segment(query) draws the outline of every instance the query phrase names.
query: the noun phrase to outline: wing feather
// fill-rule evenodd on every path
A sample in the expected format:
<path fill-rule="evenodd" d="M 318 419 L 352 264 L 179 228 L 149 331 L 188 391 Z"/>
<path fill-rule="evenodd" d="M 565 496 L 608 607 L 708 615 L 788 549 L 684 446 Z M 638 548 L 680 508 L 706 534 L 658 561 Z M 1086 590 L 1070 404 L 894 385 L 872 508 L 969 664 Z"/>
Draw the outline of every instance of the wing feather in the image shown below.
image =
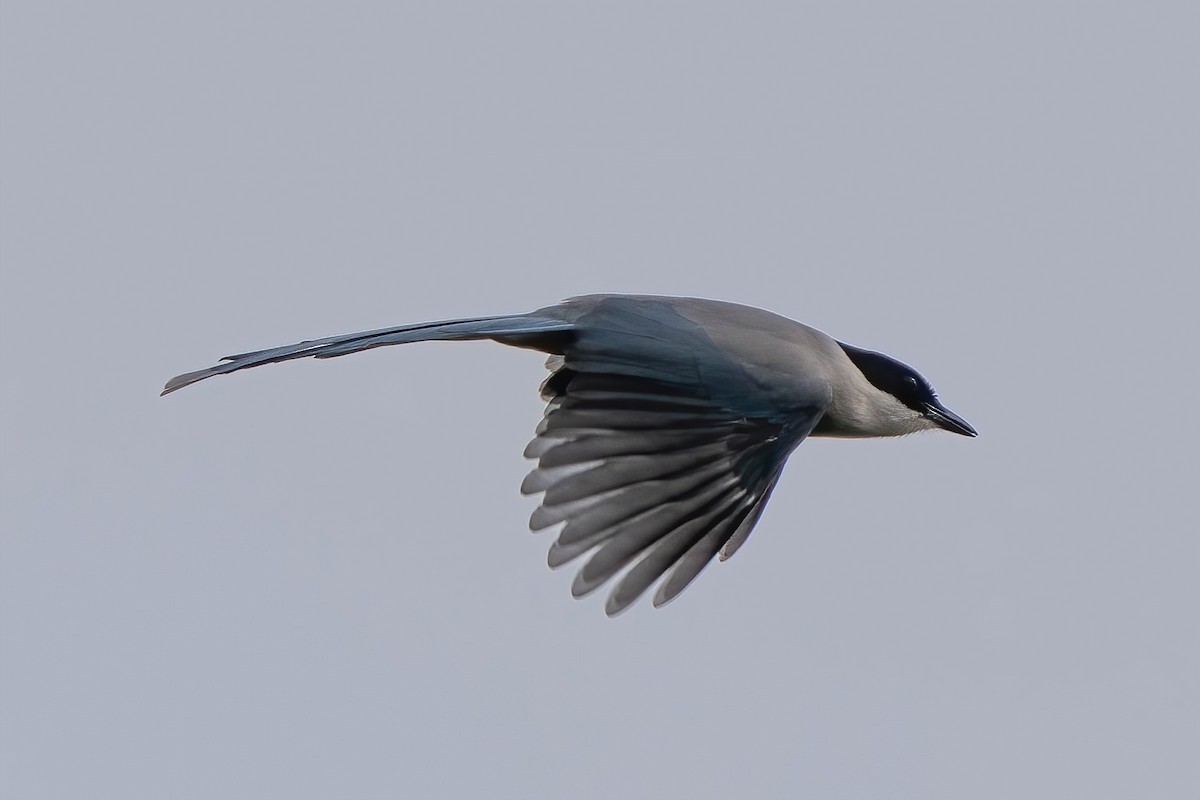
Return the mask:
<path fill-rule="evenodd" d="M 606 602 L 606 612 L 611 616 L 621 612 L 634 602 L 656 581 L 678 564 L 691 549 L 710 532 L 716 531 L 715 539 L 723 538 L 727 530 L 744 518 L 749 501 L 744 493 L 730 493 L 723 504 L 711 510 L 707 516 L 680 527 L 666 535 L 638 561 L 636 565 L 624 575 Z"/>
<path fill-rule="evenodd" d="M 574 579 L 571 592 L 579 598 L 610 582 L 615 583 L 605 606 L 609 616 L 625 610 L 661 578 L 654 602 L 659 606 L 680 594 L 721 551 L 730 556 L 749 535 L 792 448 L 807 435 L 820 413 L 779 421 L 760 416 L 745 416 L 712 401 L 704 385 L 688 385 L 683 370 L 665 380 L 648 367 L 626 364 L 617 372 L 609 371 L 620 357 L 597 358 L 594 353 L 581 364 L 568 347 L 565 357 L 552 356 L 547 365 L 555 371 L 542 386 L 548 409 L 525 453 L 539 462 L 521 486 L 524 493 L 542 493 L 541 505 L 531 515 L 530 529 L 537 530 L 563 524 L 547 556 L 553 568 L 592 553 Z"/>
<path fill-rule="evenodd" d="M 699 447 L 656 454 L 625 455 L 609 459 L 536 469 L 530 474 L 530 478 L 539 477 L 534 483 L 547 486 L 542 502 L 547 505 L 557 505 L 624 486 L 645 481 L 664 479 L 696 468 L 728 456 L 727 447 L 721 442 L 712 442 Z"/>

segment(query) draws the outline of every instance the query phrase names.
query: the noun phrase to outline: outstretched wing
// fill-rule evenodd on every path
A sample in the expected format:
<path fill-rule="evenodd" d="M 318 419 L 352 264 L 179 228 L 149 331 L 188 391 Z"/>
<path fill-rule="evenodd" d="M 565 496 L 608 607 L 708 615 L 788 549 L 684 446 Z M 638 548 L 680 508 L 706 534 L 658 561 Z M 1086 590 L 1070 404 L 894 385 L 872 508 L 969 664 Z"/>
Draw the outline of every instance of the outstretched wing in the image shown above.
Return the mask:
<path fill-rule="evenodd" d="M 651 343 L 635 349 L 628 341 L 589 351 L 582 336 L 560 356 L 551 356 L 546 365 L 553 371 L 541 388 L 548 407 L 525 456 L 539 460 L 521 487 L 524 494 L 543 493 L 540 507 L 533 514 L 529 526 L 536 531 L 565 522 L 550 550 L 548 562 L 554 568 L 592 552 L 571 586 L 575 597 L 584 596 L 624 571 L 607 599 L 606 612 L 612 616 L 626 609 L 654 583 L 665 576 L 654 595 L 654 605 L 661 606 L 681 593 L 719 552 L 726 559 L 743 543 L 761 514 L 789 453 L 812 430 L 822 410 L 815 408 L 778 416 L 740 413 L 712 397 L 729 395 L 730 386 L 714 387 L 705 383 L 704 349 L 675 352 L 670 367 L 639 356 L 662 351 Z"/>

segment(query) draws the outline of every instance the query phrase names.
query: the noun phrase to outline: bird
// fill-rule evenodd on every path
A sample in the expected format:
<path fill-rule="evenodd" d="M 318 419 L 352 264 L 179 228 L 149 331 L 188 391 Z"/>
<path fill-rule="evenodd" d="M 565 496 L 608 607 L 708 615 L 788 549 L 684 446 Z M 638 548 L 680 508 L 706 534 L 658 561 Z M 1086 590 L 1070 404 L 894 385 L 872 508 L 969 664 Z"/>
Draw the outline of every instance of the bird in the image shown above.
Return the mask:
<path fill-rule="evenodd" d="M 522 494 L 542 496 L 528 523 L 534 532 L 559 526 L 546 560 L 553 569 L 588 556 L 572 582 L 572 596 L 582 597 L 610 583 L 604 610 L 609 617 L 623 612 L 657 583 L 652 602 L 657 607 L 675 599 L 713 559 L 727 560 L 744 544 L 760 518 L 791 452 L 808 437 L 870 438 L 900 436 L 936 428 L 975 438 L 977 430 L 941 403 L 929 382 L 911 367 L 884 354 L 837 341 L 818 329 L 759 308 L 717 300 L 653 295 L 599 294 L 576 297 L 524 314 L 456 319 L 398 326 L 323 338 L 225 357 L 216 366 L 171 378 L 162 391 L 163 396 L 202 380 L 256 366 L 302 358 L 331 358 L 383 346 L 429 341 L 487 340 L 546 353 L 549 374 L 539 388 L 546 410 L 524 455 L 538 463 L 521 484 Z"/>

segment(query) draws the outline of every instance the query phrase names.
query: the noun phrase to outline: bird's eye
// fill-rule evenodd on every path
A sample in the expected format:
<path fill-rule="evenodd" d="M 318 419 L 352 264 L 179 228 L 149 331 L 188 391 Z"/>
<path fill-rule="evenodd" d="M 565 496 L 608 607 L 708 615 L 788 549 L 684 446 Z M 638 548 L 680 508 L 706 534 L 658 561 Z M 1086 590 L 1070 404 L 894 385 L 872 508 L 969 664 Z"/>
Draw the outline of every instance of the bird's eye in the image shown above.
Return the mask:
<path fill-rule="evenodd" d="M 913 376 L 908 376 L 906 379 L 907 383 L 914 387 L 919 387 L 918 380 Z"/>

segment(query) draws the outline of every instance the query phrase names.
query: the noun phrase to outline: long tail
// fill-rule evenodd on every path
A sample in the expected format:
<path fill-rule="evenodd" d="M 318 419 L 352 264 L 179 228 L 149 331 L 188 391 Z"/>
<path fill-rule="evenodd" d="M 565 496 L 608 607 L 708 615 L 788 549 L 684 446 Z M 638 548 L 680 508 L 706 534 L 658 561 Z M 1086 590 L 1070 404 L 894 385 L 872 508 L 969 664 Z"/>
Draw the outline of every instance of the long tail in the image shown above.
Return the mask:
<path fill-rule="evenodd" d="M 573 325 L 560 319 L 530 315 L 516 315 L 422 323 L 330 337 L 269 349 L 224 357 L 218 365 L 205 369 L 180 375 L 167 382 L 160 395 L 165 395 L 206 378 L 264 364 L 309 357 L 330 358 L 377 347 L 423 341 L 496 339 L 515 344 L 536 335 L 574 330 Z"/>

